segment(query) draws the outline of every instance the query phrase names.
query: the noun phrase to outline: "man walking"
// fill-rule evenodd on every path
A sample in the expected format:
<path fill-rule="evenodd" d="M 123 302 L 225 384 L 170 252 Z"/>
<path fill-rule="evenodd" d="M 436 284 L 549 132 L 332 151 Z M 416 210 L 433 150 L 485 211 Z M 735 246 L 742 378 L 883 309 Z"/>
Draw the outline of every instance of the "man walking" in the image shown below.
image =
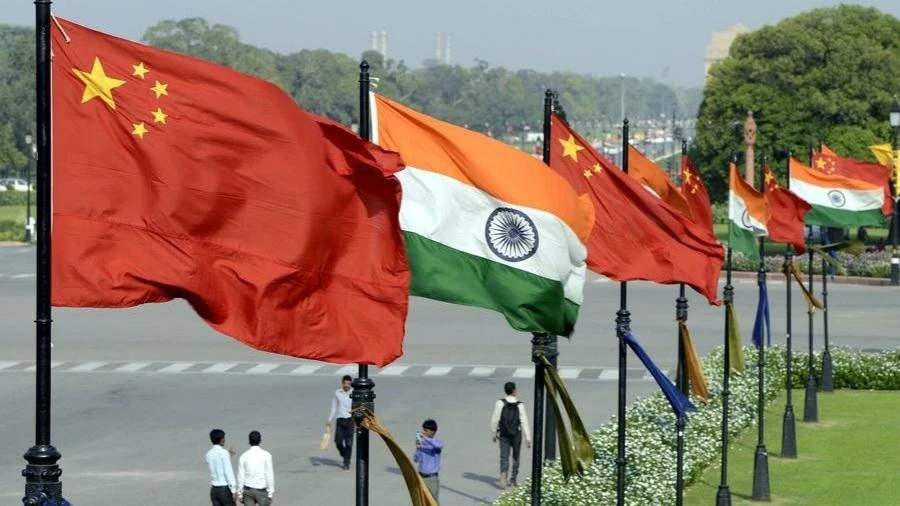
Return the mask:
<path fill-rule="evenodd" d="M 270 506 L 274 491 L 274 473 L 271 454 L 259 447 L 262 438 L 258 431 L 252 431 L 249 435 L 249 442 L 250 448 L 240 456 L 237 484 L 239 500 L 246 506 Z"/>
<path fill-rule="evenodd" d="M 220 429 L 213 429 L 209 436 L 213 446 L 204 456 L 211 475 L 211 484 L 210 497 L 212 506 L 234 506 L 237 498 L 237 489 L 229 451 L 224 448 L 225 440 L 225 432 Z"/>
<path fill-rule="evenodd" d="M 418 464 L 417 469 L 420 475 L 423 479 L 429 491 L 437 504 L 439 504 L 438 498 L 440 489 L 439 474 L 441 463 L 441 455 L 444 444 L 442 440 L 436 437 L 437 425 L 434 419 L 428 419 L 423 422 L 421 433 L 416 433 L 416 448 L 413 461 Z"/>
<path fill-rule="evenodd" d="M 507 382 L 504 386 L 506 397 L 497 401 L 491 420 L 492 437 L 496 443 L 499 439 L 500 451 L 500 470 L 499 489 L 505 489 L 507 485 L 516 486 L 520 460 L 520 451 L 523 435 L 528 448 L 531 448 L 531 443 L 528 420 L 523 403 L 516 398 L 516 386 L 514 382 Z M 512 470 L 509 474 L 509 465 L 510 449 L 512 454 Z"/>
<path fill-rule="evenodd" d="M 342 469 L 349 470 L 352 451 L 354 432 L 354 425 L 351 416 L 351 408 L 352 404 L 350 396 L 352 389 L 352 376 L 346 375 L 342 377 L 341 387 L 335 391 L 332 401 L 330 412 L 326 426 L 331 428 L 331 420 L 336 418 L 335 437 L 334 441 L 337 449 L 343 460 Z"/>

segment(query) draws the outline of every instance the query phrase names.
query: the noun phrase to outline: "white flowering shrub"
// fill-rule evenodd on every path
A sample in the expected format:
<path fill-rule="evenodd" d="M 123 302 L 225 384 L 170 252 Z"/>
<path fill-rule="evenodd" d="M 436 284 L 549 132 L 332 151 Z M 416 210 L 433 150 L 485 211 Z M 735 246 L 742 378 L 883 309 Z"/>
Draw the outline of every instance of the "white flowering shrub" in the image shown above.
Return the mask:
<path fill-rule="evenodd" d="M 637 506 L 671 505 L 675 503 L 676 457 L 676 417 L 661 392 L 646 398 L 638 398 L 626 413 L 626 504 Z M 617 421 L 614 416 L 609 422 L 590 434 L 596 457 L 594 463 L 581 478 L 575 477 L 565 484 L 560 466 L 556 461 L 544 465 L 542 485 L 542 504 L 564 506 L 595 506 L 615 504 L 616 489 Z M 684 442 L 684 476 L 686 485 L 698 478 L 704 469 L 720 459 L 722 407 L 723 355 L 721 347 L 710 353 L 702 362 L 709 386 L 709 401 L 704 403 L 698 398 L 691 399 L 698 409 L 688 414 Z M 732 373 L 729 388 L 729 432 L 732 437 L 756 421 L 758 397 L 757 349 L 746 346 L 744 350 L 747 368 L 742 374 Z M 784 348 L 777 346 L 767 350 L 765 364 L 766 374 L 765 395 L 767 404 L 784 389 L 785 373 Z M 503 494 L 495 503 L 499 506 L 530 505 L 530 480 L 516 489 Z"/>
<path fill-rule="evenodd" d="M 830 349 L 832 359 L 833 381 L 833 387 L 837 389 L 842 388 L 864 390 L 900 390 L 900 350 L 895 350 L 875 352 L 866 352 L 845 347 L 835 347 Z M 795 388 L 802 388 L 806 383 L 808 375 L 808 354 L 795 352 L 792 357 L 793 384 Z M 821 384 L 822 366 L 822 350 L 813 352 L 813 376 Z"/>

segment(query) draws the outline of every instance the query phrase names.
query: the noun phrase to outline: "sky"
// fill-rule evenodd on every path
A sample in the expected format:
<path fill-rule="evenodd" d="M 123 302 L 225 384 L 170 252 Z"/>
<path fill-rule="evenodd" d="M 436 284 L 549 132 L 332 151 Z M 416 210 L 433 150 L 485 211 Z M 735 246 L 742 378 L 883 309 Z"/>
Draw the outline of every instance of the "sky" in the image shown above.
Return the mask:
<path fill-rule="evenodd" d="M 569 71 L 597 76 L 625 75 L 654 78 L 683 86 L 701 86 L 703 79 L 703 53 L 713 34 L 739 22 L 755 29 L 817 7 L 836 6 L 840 1 L 814 0 L 651 0 L 610 2 L 601 0 L 321 0 L 57 0 L 53 5 L 54 14 L 108 33 L 139 41 L 146 28 L 161 20 L 198 17 L 237 28 L 244 42 L 283 53 L 322 48 L 357 56 L 372 46 L 372 31 L 387 31 L 388 57 L 405 61 L 409 67 L 420 67 L 423 60 L 433 56 L 435 32 L 451 33 L 451 62 L 470 67 L 476 58 L 512 69 L 532 69 L 540 71 Z M 33 0 L 3 0 L 0 23 L 24 25 L 34 24 Z M 872 0 L 857 2 L 900 17 L 900 0 Z"/>

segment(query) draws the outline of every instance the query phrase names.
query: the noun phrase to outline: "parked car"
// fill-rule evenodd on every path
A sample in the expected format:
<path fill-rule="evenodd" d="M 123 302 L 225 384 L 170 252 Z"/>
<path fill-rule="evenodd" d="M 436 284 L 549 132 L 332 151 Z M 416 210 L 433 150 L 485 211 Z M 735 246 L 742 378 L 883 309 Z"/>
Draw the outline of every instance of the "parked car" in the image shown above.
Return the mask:
<path fill-rule="evenodd" d="M 17 191 L 25 192 L 28 191 L 28 185 L 26 180 L 22 179 L 10 178 L 5 179 L 0 179 L 0 186 Z"/>

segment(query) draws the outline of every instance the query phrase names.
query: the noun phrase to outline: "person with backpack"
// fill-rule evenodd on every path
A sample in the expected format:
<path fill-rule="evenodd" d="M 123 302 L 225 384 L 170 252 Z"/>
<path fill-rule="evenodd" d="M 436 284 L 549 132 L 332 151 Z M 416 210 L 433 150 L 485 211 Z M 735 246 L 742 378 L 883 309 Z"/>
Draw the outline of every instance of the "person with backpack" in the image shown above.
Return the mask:
<path fill-rule="evenodd" d="M 519 469 L 521 443 L 524 436 L 527 448 L 531 448 L 531 441 L 527 416 L 523 403 L 516 398 L 516 386 L 514 382 L 507 382 L 504 386 L 506 397 L 496 402 L 491 421 L 492 434 L 494 443 L 499 441 L 500 451 L 500 468 L 499 489 L 505 489 L 508 484 L 513 487 L 517 485 L 517 477 Z M 509 465 L 510 449 L 512 454 L 512 470 L 509 474 Z"/>

